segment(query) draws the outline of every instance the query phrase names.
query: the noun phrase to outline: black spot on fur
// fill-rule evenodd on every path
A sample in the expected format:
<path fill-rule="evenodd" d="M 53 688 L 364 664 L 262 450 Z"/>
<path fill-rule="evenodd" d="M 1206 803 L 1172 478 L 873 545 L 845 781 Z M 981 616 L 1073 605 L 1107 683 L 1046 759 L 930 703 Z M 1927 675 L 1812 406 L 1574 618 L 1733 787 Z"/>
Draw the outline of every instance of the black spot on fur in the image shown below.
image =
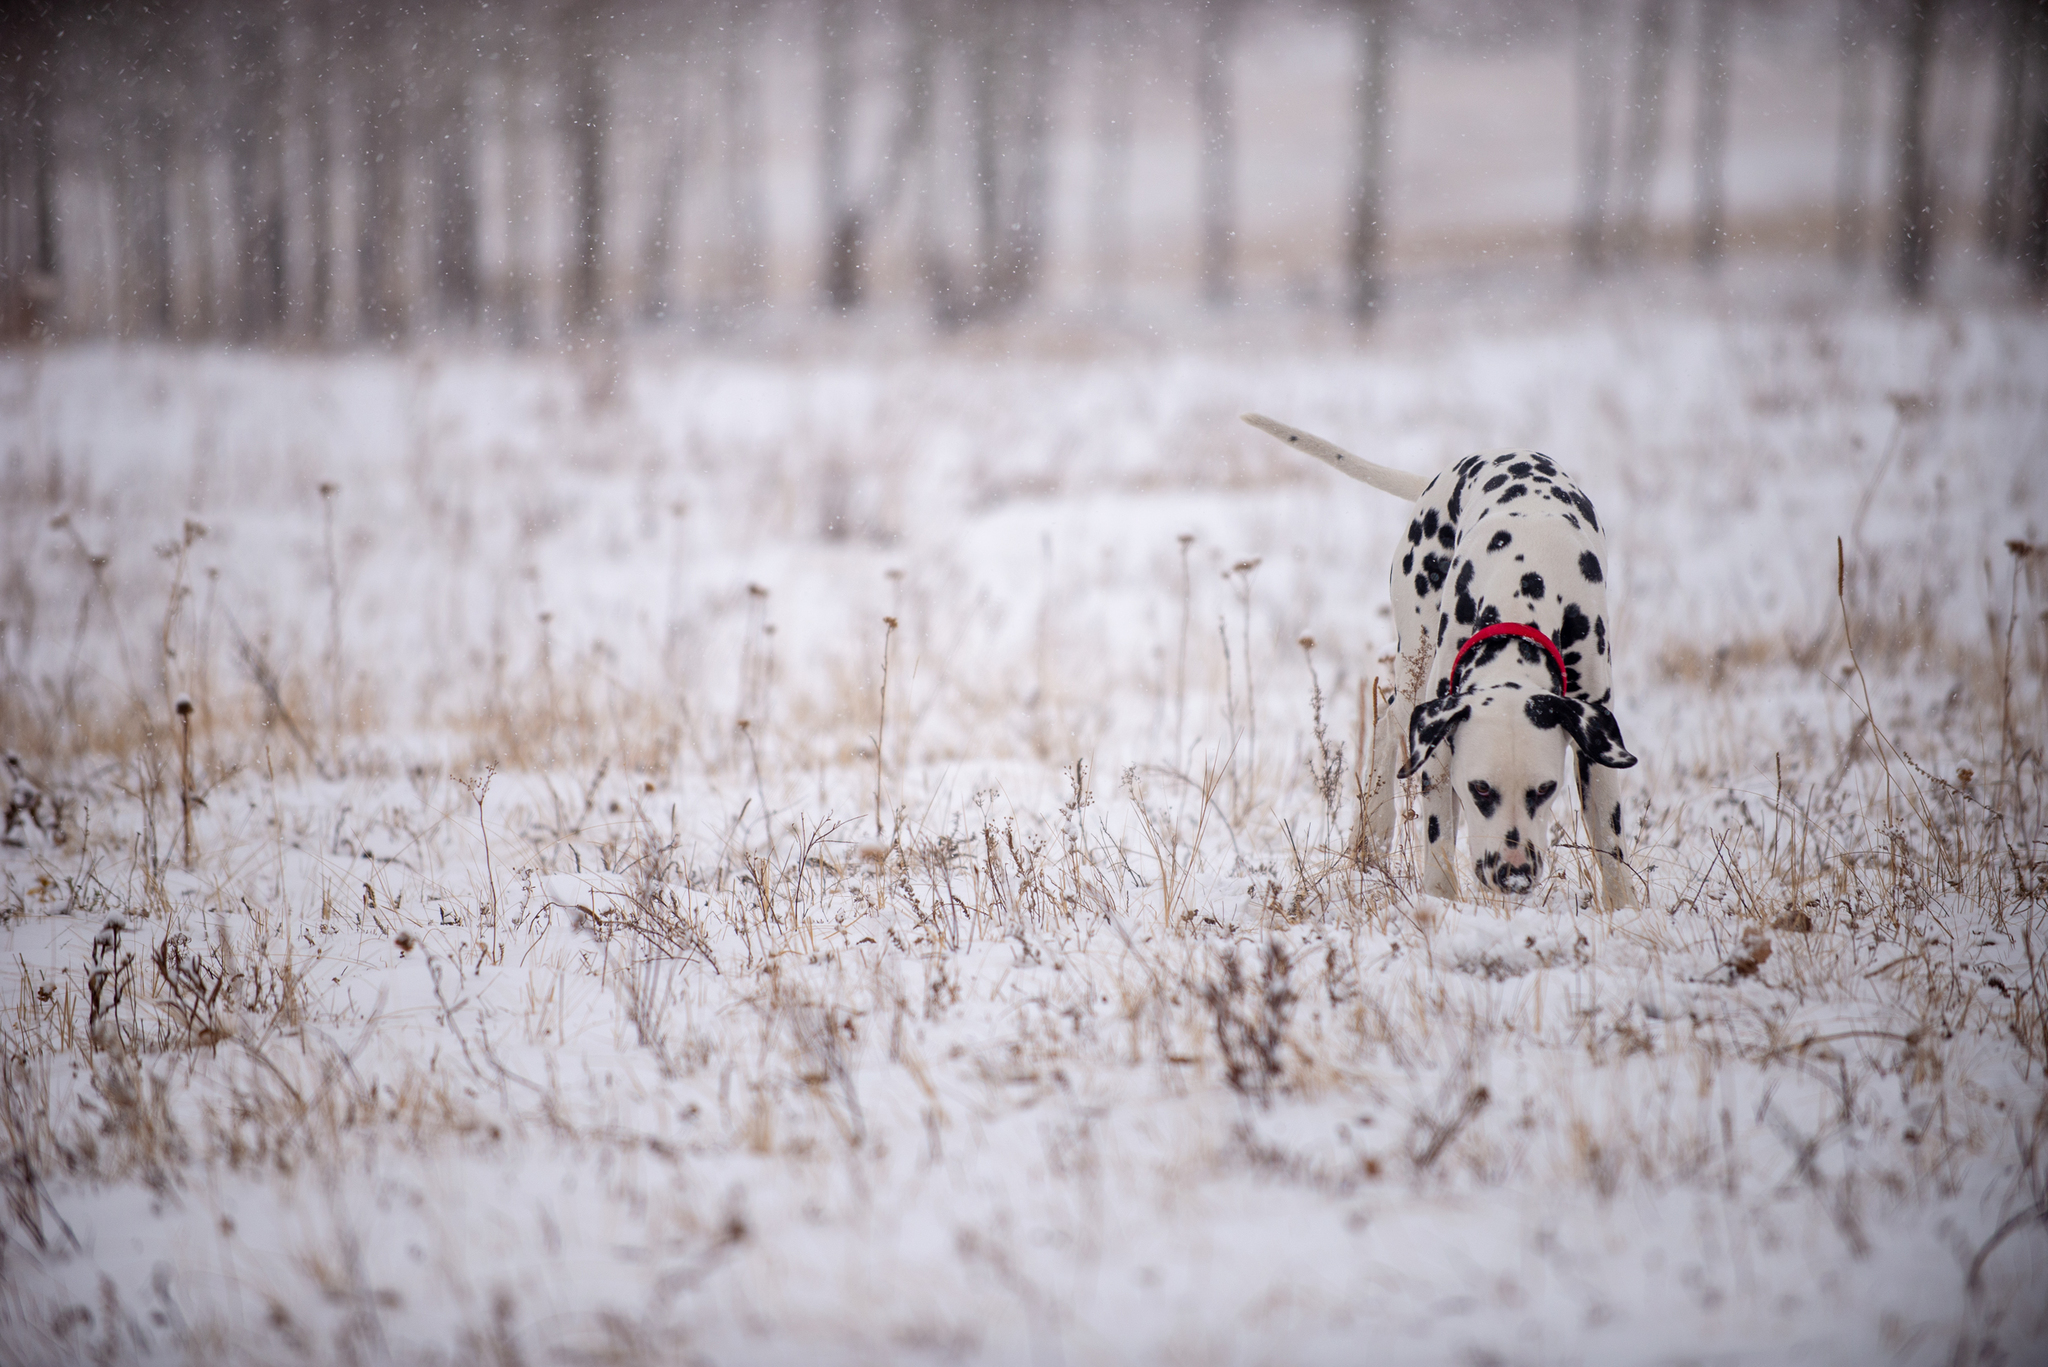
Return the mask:
<path fill-rule="evenodd" d="M 1603 583 L 1603 569 L 1597 556 L 1591 549 L 1581 552 L 1578 563 L 1582 574 L 1589 583 Z"/>
<path fill-rule="evenodd" d="M 1412 522 L 1408 534 L 1408 538 L 1412 544 L 1419 544 L 1423 535 L 1422 526 L 1419 520 Z"/>
<path fill-rule="evenodd" d="M 1591 622 L 1576 603 L 1566 604 L 1559 629 L 1554 639 L 1562 651 L 1588 638 L 1591 632 Z"/>
<path fill-rule="evenodd" d="M 1447 521 L 1440 528 L 1438 534 L 1438 541 L 1446 549 L 1452 548 L 1455 544 L 1457 534 L 1455 525 Z"/>
<path fill-rule="evenodd" d="M 1508 467 L 1509 473 L 1518 478 L 1526 478 L 1533 472 L 1533 467 L 1529 461 L 1520 461 Z"/>
<path fill-rule="evenodd" d="M 1433 843 L 1439 841 L 1441 833 L 1439 819 L 1435 814 L 1428 817 L 1427 830 L 1428 840 Z"/>
<path fill-rule="evenodd" d="M 1496 552 L 1511 544 L 1512 538 L 1511 533 L 1505 530 L 1501 530 L 1492 537 L 1488 544 L 1488 552 Z"/>
<path fill-rule="evenodd" d="M 1501 492 L 1496 501 L 1499 504 L 1506 504 L 1522 497 L 1527 494 L 1528 488 L 1527 484 L 1516 483 Z"/>
<path fill-rule="evenodd" d="M 1405 576 L 1413 573 L 1414 552 L 1412 550 L 1405 554 L 1401 566 L 1401 573 Z"/>
<path fill-rule="evenodd" d="M 1456 700 L 1439 698 L 1418 706 L 1410 716 L 1409 760 L 1397 773 L 1397 777 L 1407 778 L 1423 767 L 1439 744 L 1448 742 L 1455 748 L 1454 736 L 1457 728 L 1471 717 L 1472 710 L 1469 704 L 1450 712 L 1450 705 Z"/>
<path fill-rule="evenodd" d="M 1545 595 L 1546 588 L 1542 575 L 1530 571 L 1522 576 L 1519 588 L 1520 595 L 1533 600 L 1541 600 Z"/>
<path fill-rule="evenodd" d="M 1573 490 L 1571 494 L 1571 501 L 1584 518 L 1587 525 L 1598 531 L 1600 527 L 1591 502 L 1581 491 Z"/>
<path fill-rule="evenodd" d="M 1422 573 L 1416 573 L 1414 580 L 1414 588 L 1418 597 L 1426 597 L 1429 592 L 1429 583 L 1427 575 Z"/>
<path fill-rule="evenodd" d="M 1439 515 L 1436 509 L 1432 508 L 1426 511 L 1421 523 L 1421 530 L 1424 538 L 1434 538 L 1437 532 L 1439 523 Z"/>
<path fill-rule="evenodd" d="M 1618 837 L 1621 831 L 1621 810 L 1618 804 L 1611 811 L 1609 824 L 1613 833 Z"/>
<path fill-rule="evenodd" d="M 1603 765 L 1618 769 L 1632 767 L 1638 760 L 1626 750 L 1616 721 L 1605 705 L 1551 694 L 1533 696 L 1524 706 L 1524 714 L 1533 726 L 1545 730 L 1563 726 L 1577 752 L 1579 779 L 1582 797 L 1593 765 Z"/>
<path fill-rule="evenodd" d="M 1450 569 L 1451 559 L 1447 557 L 1430 553 L 1425 555 L 1422 561 L 1422 570 L 1427 576 L 1429 590 L 1440 590 Z"/>
<path fill-rule="evenodd" d="M 1607 652 L 1607 645 L 1604 618 L 1596 617 L 1594 629 L 1595 633 L 1596 653 L 1604 656 Z"/>
<path fill-rule="evenodd" d="M 1508 478 L 1507 474 L 1496 474 L 1482 486 L 1483 492 L 1491 493 L 1507 482 Z"/>
<path fill-rule="evenodd" d="M 1446 516 L 1449 522 L 1455 524 L 1461 516 L 1462 504 L 1462 493 L 1466 481 L 1466 477 L 1461 465 L 1461 476 L 1446 505 Z"/>

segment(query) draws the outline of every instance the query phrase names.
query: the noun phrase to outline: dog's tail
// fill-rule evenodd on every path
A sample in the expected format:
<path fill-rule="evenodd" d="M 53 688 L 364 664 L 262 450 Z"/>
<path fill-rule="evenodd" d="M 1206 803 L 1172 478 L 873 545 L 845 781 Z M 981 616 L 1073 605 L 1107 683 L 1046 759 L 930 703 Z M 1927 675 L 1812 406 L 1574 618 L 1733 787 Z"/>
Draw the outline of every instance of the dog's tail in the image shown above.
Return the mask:
<path fill-rule="evenodd" d="M 1351 477 L 1410 502 L 1420 497 L 1430 482 L 1425 477 L 1371 463 L 1324 440 L 1259 414 L 1243 414 L 1242 421 L 1294 447 Z"/>

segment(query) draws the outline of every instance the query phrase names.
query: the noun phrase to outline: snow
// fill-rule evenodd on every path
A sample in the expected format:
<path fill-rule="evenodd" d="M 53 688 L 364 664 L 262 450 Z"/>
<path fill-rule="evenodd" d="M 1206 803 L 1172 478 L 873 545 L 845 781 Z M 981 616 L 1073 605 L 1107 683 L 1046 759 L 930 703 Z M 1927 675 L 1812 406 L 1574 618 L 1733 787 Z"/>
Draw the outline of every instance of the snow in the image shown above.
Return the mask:
<path fill-rule="evenodd" d="M 1768 276 L 1767 265 L 1713 293 L 1673 280 L 1399 311 L 1359 338 L 1263 319 L 1141 347 L 1056 319 L 928 347 L 849 330 L 845 346 L 712 354 L 655 343 L 560 355 L 433 350 L 340 358 L 83 346 L 0 359 L 8 737 L 46 806 L 2 849 L 9 1208 L 0 1332 L 20 1361 L 862 1361 L 1917 1362 L 2048 1349 L 2048 1238 L 2025 1225 L 1969 1268 L 1999 1225 L 2041 1198 L 2041 598 L 2004 543 L 2043 541 L 2048 338 L 2037 314 L 1985 300 L 1918 311 Z M 1365 681 L 1391 678 L 1384 581 L 1402 510 L 1236 422 L 1265 411 L 1383 463 L 1425 472 L 1474 449 L 1543 448 L 1592 492 L 1607 529 L 1630 837 L 1646 906 L 1608 914 L 1571 858 L 1528 903 L 1419 898 L 1406 861 L 1362 870 L 1346 858 L 1352 779 L 1318 792 L 1312 687 L 1349 766 Z M 118 911 L 123 997 L 92 1048 L 85 976 L 93 939 Z M 184 1011 L 151 956 L 179 933 L 224 997 Z M 174 696 L 194 699 L 195 858 L 183 867 Z M 263 698 L 260 659 L 302 740 Z"/>

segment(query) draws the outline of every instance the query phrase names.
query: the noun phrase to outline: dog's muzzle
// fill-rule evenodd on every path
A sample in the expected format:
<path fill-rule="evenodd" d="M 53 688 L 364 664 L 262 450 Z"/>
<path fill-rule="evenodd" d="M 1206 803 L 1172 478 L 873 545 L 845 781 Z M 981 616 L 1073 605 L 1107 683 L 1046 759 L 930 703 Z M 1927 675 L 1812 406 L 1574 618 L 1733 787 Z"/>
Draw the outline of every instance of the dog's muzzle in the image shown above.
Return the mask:
<path fill-rule="evenodd" d="M 1525 895 L 1534 885 L 1538 875 L 1538 866 L 1534 860 L 1524 865 L 1512 866 L 1503 863 L 1496 868 L 1493 880 L 1502 891 L 1516 895 Z"/>
<path fill-rule="evenodd" d="M 1504 853 L 1489 853 L 1480 860 L 1475 872 L 1481 882 L 1490 884 L 1502 892 L 1517 896 L 1526 895 L 1536 884 L 1542 872 L 1542 859 L 1535 851 L 1512 844 Z"/>

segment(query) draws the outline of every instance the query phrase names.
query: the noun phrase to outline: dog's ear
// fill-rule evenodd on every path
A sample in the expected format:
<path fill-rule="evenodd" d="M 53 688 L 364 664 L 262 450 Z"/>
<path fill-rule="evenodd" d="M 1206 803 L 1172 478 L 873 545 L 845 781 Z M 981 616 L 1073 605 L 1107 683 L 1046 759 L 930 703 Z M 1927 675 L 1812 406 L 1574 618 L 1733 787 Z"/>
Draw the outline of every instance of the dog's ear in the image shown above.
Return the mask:
<path fill-rule="evenodd" d="M 1433 699 L 1416 707 L 1410 717 L 1409 759 L 1398 772 L 1398 778 L 1407 779 L 1425 764 L 1438 746 L 1448 740 L 1455 746 L 1454 737 L 1456 729 L 1471 717 L 1471 706 L 1454 697 Z"/>
<path fill-rule="evenodd" d="M 1637 758 L 1626 749 L 1616 720 L 1605 705 L 1552 694 L 1538 694 L 1525 703 L 1525 716 L 1538 729 L 1564 728 L 1584 765 L 1596 764 L 1624 770 L 1636 764 Z"/>

